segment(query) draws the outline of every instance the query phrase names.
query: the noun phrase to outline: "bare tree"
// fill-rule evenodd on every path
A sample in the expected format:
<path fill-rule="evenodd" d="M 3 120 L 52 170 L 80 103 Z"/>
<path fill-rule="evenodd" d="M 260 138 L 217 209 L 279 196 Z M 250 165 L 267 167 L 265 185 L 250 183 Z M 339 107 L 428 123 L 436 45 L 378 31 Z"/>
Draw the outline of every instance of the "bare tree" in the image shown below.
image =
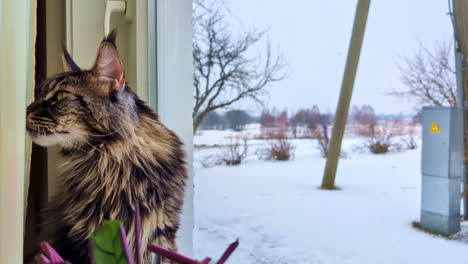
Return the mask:
<path fill-rule="evenodd" d="M 436 44 L 434 49 L 430 50 L 421 44 L 420 49 L 414 56 L 408 57 L 403 57 L 398 65 L 401 72 L 401 77 L 404 87 L 390 93 L 391 95 L 410 100 L 414 103 L 417 109 L 424 105 L 441 106 L 453 106 L 457 104 L 456 93 L 456 80 L 455 71 L 449 57 L 453 57 L 453 49 L 450 42 L 446 42 Z"/>
<path fill-rule="evenodd" d="M 250 99 L 257 103 L 262 104 L 267 88 L 274 82 L 284 79 L 285 75 L 285 64 L 282 56 L 273 54 L 271 44 L 265 40 L 265 31 L 252 31 L 246 32 L 235 38 L 229 28 L 225 23 L 224 11 L 218 6 L 213 4 L 208 7 L 204 5 L 193 10 L 198 13 L 194 15 L 194 30 L 193 45 L 195 100 L 193 115 L 194 121 L 193 125 L 195 133 L 201 122 L 209 112 L 226 107 L 245 99 Z M 263 49 L 258 46 L 263 43 L 267 43 Z M 256 53 L 259 50 L 264 50 L 263 54 Z M 198 0 L 203 4 L 207 1 Z"/>
<path fill-rule="evenodd" d="M 314 119 L 313 109 L 299 109 L 296 113 L 292 115 L 289 121 L 289 122 L 292 132 L 294 138 L 311 136 L 307 134 L 307 133 L 310 128 L 315 126 L 317 125 L 312 122 L 316 121 L 312 119 Z M 306 131 L 304 136 L 304 130 Z"/>
<path fill-rule="evenodd" d="M 227 124 L 228 127 L 236 131 L 240 131 L 244 130 L 245 126 L 250 122 L 251 118 L 249 114 L 246 111 L 242 110 L 231 110 L 225 113 L 225 117 Z"/>
<path fill-rule="evenodd" d="M 360 107 L 355 105 L 354 105 L 351 111 L 350 118 L 353 121 L 357 123 L 362 125 L 366 125 L 373 124 L 377 122 L 377 119 L 374 108 L 370 105 L 365 105 L 365 104 Z"/>
<path fill-rule="evenodd" d="M 219 114 L 215 111 L 213 111 L 208 114 L 200 125 L 199 129 L 212 129 L 223 130 L 228 126 L 225 116 L 221 114 Z"/>

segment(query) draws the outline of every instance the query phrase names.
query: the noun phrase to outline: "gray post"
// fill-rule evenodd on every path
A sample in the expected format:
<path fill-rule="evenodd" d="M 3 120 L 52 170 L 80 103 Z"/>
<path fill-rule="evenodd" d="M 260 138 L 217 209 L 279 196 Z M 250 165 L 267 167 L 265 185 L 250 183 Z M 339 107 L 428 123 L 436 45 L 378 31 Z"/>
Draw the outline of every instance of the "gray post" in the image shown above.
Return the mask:
<path fill-rule="evenodd" d="M 464 85 L 463 81 L 464 77 L 463 70 L 463 59 L 464 57 L 459 48 L 458 41 L 455 41 L 455 62 L 456 70 L 457 92 L 457 107 L 459 107 L 463 110 L 462 113 L 463 117 L 461 121 L 463 124 L 459 127 L 464 131 L 462 132 L 466 131 L 465 101 L 464 92 Z M 467 167 L 466 160 L 464 165 L 465 171 L 462 178 L 463 190 L 463 200 L 464 216 L 464 220 L 468 220 L 468 185 L 466 171 L 466 165 Z"/>
<path fill-rule="evenodd" d="M 455 5 L 455 0 L 449 0 L 449 14 L 451 18 L 453 26 L 454 34 L 454 50 L 456 73 L 457 97 L 457 107 L 464 109 L 463 114 L 463 126 L 460 127 L 465 131 L 468 129 L 466 127 L 467 123 L 465 109 L 465 105 L 467 105 L 464 93 L 464 69 L 463 71 L 464 63 L 464 57 L 460 40 L 460 35 L 458 31 L 458 25 L 457 20 L 456 13 L 461 14 L 463 11 L 463 9 L 459 9 L 461 5 Z M 465 160 L 465 171 L 462 178 L 463 186 L 464 213 L 464 219 L 468 221 L 468 184 L 466 172 L 467 163 Z M 457 12 L 454 12 L 453 7 L 458 8 Z"/>
<path fill-rule="evenodd" d="M 359 0 L 357 5 L 351 40 L 346 63 L 338 104 L 335 116 L 329 150 L 327 157 L 327 161 L 321 188 L 327 190 L 335 189 L 335 180 L 338 163 L 341 150 L 341 146 L 347 120 L 351 98 L 361 50 L 363 40 L 367 21 L 370 4 L 370 0 Z"/>

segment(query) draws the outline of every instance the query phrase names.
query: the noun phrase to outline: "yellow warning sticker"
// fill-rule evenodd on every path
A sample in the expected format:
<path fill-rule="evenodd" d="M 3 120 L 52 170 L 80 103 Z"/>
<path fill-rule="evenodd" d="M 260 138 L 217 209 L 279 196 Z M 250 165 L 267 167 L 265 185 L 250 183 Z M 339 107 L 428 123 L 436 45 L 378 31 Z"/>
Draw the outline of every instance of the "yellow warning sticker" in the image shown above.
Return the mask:
<path fill-rule="evenodd" d="M 431 127 L 429 131 L 429 132 L 434 133 L 440 133 L 442 132 L 440 128 L 438 123 L 437 122 L 433 122 Z"/>

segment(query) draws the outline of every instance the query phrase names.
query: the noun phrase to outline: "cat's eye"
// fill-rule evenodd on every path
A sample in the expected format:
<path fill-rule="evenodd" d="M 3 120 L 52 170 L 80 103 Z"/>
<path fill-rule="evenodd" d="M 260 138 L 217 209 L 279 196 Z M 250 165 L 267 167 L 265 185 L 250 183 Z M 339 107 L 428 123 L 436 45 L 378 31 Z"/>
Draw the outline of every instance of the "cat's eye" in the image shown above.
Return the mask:
<path fill-rule="evenodd" d="M 68 95 L 68 92 L 64 91 L 60 91 L 56 93 L 56 97 L 57 101 L 58 101 L 64 98 Z"/>

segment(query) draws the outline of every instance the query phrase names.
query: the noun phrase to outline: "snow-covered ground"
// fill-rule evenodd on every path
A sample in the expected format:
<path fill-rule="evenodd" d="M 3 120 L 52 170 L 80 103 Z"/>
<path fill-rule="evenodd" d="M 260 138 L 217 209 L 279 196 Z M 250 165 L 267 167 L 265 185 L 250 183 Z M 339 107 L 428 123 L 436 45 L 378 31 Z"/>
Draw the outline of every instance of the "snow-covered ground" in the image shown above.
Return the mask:
<path fill-rule="evenodd" d="M 410 222 L 419 220 L 420 198 L 420 150 L 380 155 L 353 152 L 352 147 L 360 139 L 345 139 L 344 148 L 349 157 L 340 161 L 336 182 L 342 191 L 319 191 L 325 160 L 320 157 L 315 140 L 293 140 L 296 150 L 294 160 L 286 162 L 262 161 L 255 158 L 254 151 L 266 144 L 263 140 L 251 140 L 249 151 L 251 155 L 246 163 L 239 166 L 219 166 L 204 168 L 196 161 L 195 191 L 195 244 L 196 256 L 200 259 L 206 256 L 217 258 L 229 243 L 239 237 L 240 245 L 228 263 L 239 264 L 280 264 L 284 263 L 325 264 L 331 263 L 348 264 L 445 263 L 468 263 L 468 244 L 436 237 L 412 228 Z M 220 152 L 220 147 L 210 148 L 206 146 L 227 144 L 226 136 L 237 133 L 226 131 L 205 131 L 195 137 L 196 145 L 206 145 L 195 152 L 195 160 L 200 162 L 205 156 Z"/>

